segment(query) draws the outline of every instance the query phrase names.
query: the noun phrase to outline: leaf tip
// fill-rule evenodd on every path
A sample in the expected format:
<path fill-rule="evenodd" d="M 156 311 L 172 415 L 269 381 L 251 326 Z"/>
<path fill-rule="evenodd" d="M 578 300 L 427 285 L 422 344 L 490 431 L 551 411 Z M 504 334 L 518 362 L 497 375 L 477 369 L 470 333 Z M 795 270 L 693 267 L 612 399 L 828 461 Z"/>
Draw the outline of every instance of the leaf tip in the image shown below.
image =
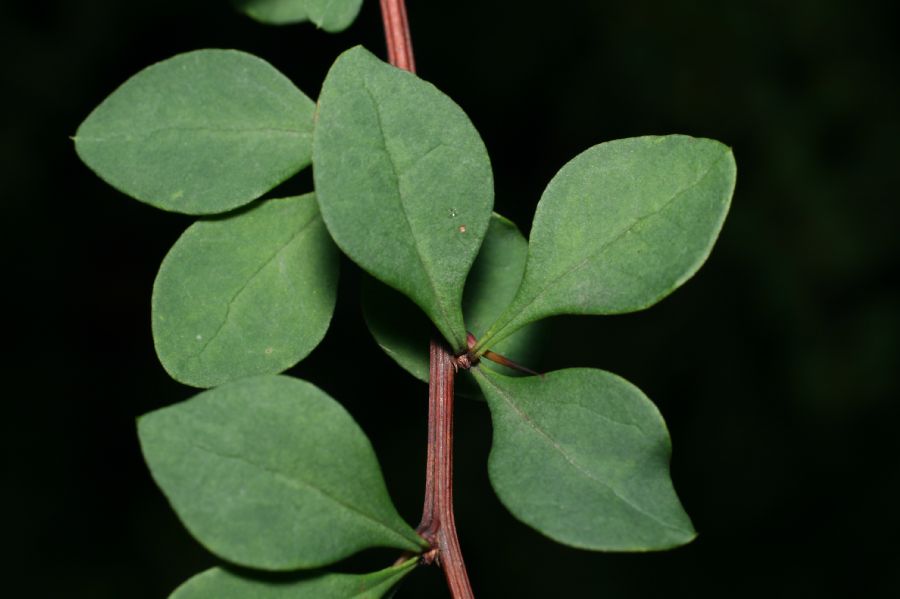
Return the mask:
<path fill-rule="evenodd" d="M 678 529 L 678 533 L 672 535 L 671 541 L 663 547 L 659 549 L 666 550 L 675 549 L 692 543 L 699 537 L 697 532 L 689 522 L 686 527 Z"/>

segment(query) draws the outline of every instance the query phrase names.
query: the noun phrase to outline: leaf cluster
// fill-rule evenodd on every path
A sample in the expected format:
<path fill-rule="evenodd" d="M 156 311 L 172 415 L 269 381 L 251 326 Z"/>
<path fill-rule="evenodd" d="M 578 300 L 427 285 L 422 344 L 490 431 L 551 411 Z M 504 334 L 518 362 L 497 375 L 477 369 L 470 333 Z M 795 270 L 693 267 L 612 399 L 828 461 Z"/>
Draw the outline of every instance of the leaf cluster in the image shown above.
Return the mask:
<path fill-rule="evenodd" d="M 421 380 L 428 380 L 427 341 L 435 329 L 452 349 L 476 361 L 467 394 L 486 399 L 495 433 L 488 465 L 491 482 L 502 502 L 517 518 L 556 541 L 589 550 L 638 551 L 669 548 L 688 542 L 695 534 L 669 479 L 670 440 L 662 416 L 641 390 L 614 374 L 596 369 L 572 369 L 521 378 L 484 363 L 490 351 L 527 361 L 541 320 L 557 314 L 616 314 L 649 308 L 690 278 L 707 258 L 727 213 L 736 176 L 731 150 L 715 141 L 678 135 L 626 139 L 594 145 L 570 161 L 553 177 L 540 199 L 528 241 L 510 221 L 493 212 L 493 181 L 488 152 L 465 112 L 433 85 L 356 47 L 337 57 L 315 103 L 267 62 L 236 50 L 202 50 L 183 54 L 144 69 L 119 87 L 88 116 L 74 137 L 77 153 L 99 176 L 129 196 L 161 209 L 199 216 L 164 258 L 152 292 L 152 326 L 157 355 L 173 379 L 205 390 L 184 402 L 144 415 L 139 421 L 140 444 L 154 478 L 191 534 L 228 563 L 266 572 L 326 567 L 366 547 L 391 547 L 415 556 L 430 548 L 393 508 L 371 445 L 351 416 L 333 399 L 308 382 L 280 374 L 302 360 L 324 338 L 334 310 L 339 249 L 372 277 L 364 287 L 365 318 L 376 341 L 399 365 Z M 285 582 L 216 567 L 187 581 L 171 597 L 381 597 L 415 566 L 416 558 L 365 576 L 317 572 Z M 237 5 L 258 20 L 279 24 L 307 19 L 330 31 L 352 22 L 360 2 L 237 0 Z M 260 199 L 272 189 L 312 163 L 316 192 L 294 197 Z"/>

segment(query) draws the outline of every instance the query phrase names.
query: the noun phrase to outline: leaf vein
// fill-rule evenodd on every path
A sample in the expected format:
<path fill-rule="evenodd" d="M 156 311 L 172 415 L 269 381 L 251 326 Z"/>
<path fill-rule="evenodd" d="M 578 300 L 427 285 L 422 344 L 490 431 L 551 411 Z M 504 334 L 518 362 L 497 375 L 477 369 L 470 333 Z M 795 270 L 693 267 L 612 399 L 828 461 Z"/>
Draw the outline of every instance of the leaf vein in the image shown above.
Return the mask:
<path fill-rule="evenodd" d="M 383 141 L 383 150 L 390 164 L 395 181 L 397 192 L 396 196 L 406 223 L 411 235 L 416 255 L 429 284 L 436 304 L 447 325 L 452 325 L 452 320 L 448 317 L 448 312 L 437 290 L 433 274 L 428 267 L 417 235 L 413 227 L 402 196 L 401 184 L 402 176 L 398 170 L 397 165 L 388 145 L 379 104 L 365 80 L 363 80 L 363 87 L 372 103 L 378 128 Z M 426 155 L 441 146 L 441 143 L 428 151 Z M 416 160 L 421 160 L 422 156 Z"/>
<path fill-rule="evenodd" d="M 240 296 L 250 285 L 257 276 L 271 264 L 289 247 L 306 232 L 310 229 L 311 225 L 321 216 L 317 212 L 305 223 L 259 267 L 252 273 L 249 276 L 243 284 L 236 290 L 227 303 L 225 313 L 221 322 L 213 333 L 191 357 L 191 359 L 203 358 L 202 356 L 213 342 L 220 334 L 228 323 L 233 306 Z"/>
<path fill-rule="evenodd" d="M 658 208 L 637 219 L 595 250 L 589 253 L 586 257 L 553 278 L 519 310 L 520 315 L 547 292 L 555 287 L 559 281 L 585 266 L 589 262 L 607 250 L 612 244 L 616 243 L 642 223 L 664 211 L 687 192 L 693 189 L 705 180 L 719 163 L 725 159 L 724 153 L 720 158 L 712 163 L 694 182 L 675 193 Z"/>
<path fill-rule="evenodd" d="M 78 136 L 73 139 L 77 141 L 86 142 L 102 142 L 123 140 L 130 141 L 144 141 L 162 133 L 174 131 L 181 132 L 201 132 L 235 134 L 251 134 L 256 133 L 265 134 L 272 133 L 300 137 L 307 137 L 311 135 L 308 131 L 271 127 L 246 128 L 210 127 L 198 126 L 169 126 L 145 130 L 94 137 L 95 136 Z"/>
<path fill-rule="evenodd" d="M 299 476 L 295 473 L 291 476 L 277 469 L 255 461 L 243 455 L 225 453 L 192 440 L 188 444 L 194 448 L 211 454 L 221 459 L 237 461 L 266 472 L 292 489 L 304 489 L 313 491 L 347 511 L 359 517 L 370 524 L 374 524 L 376 528 L 385 530 L 391 535 L 402 539 L 408 544 L 409 540 L 400 533 L 379 520 L 374 516 L 332 494 L 322 487 L 306 479 Z"/>

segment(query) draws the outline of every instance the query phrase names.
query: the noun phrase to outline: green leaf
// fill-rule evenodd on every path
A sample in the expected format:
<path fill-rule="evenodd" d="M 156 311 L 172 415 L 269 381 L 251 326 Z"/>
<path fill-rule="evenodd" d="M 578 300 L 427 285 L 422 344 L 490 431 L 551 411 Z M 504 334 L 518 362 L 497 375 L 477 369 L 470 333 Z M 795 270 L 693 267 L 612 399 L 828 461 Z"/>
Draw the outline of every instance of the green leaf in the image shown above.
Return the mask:
<path fill-rule="evenodd" d="M 495 213 L 487 234 L 466 283 L 463 302 L 466 326 L 477 338 L 481 338 L 509 305 L 521 283 L 526 263 L 528 248 L 527 242 L 515 224 Z M 528 365 L 538 357 L 539 326 L 531 326 L 519 330 L 499 343 L 493 345 L 492 349 L 521 364 Z"/>
<path fill-rule="evenodd" d="M 518 289 L 524 270 L 527 251 L 527 242 L 513 222 L 494 213 L 477 258 L 468 276 L 463 301 L 466 327 L 477 337 L 501 314 Z M 401 294 L 369 278 L 363 285 L 363 313 L 369 329 L 379 346 L 402 367 L 418 379 L 427 382 L 429 377 L 429 344 L 432 327 L 420 310 Z M 516 361 L 527 365 L 536 358 L 538 327 L 534 325 L 519 330 L 496 346 L 495 350 Z M 465 379 L 458 379 L 463 386 Z"/>
<path fill-rule="evenodd" d="M 419 308 L 405 296 L 368 276 L 362 283 L 362 301 L 363 315 L 367 326 L 378 346 L 402 368 L 421 381 L 429 382 L 429 343 L 435 332 L 433 325 Z"/>
<path fill-rule="evenodd" d="M 466 347 L 461 302 L 465 279 L 488 227 L 493 197 L 491 166 L 481 138 L 461 109 L 432 85 L 411 74 L 385 64 L 360 46 L 343 53 L 331 68 L 322 87 L 314 138 L 314 173 L 317 195 L 326 225 L 340 248 L 354 261 L 377 278 L 407 295 L 420 306 L 456 349 Z"/>
<path fill-rule="evenodd" d="M 299 578 L 293 577 L 289 580 L 268 580 L 250 577 L 221 568 L 212 568 L 189 579 L 170 595 L 170 599 L 378 599 L 385 596 L 405 576 L 417 567 L 418 559 L 410 559 L 403 563 L 377 572 L 364 574 L 325 573 Z"/>
<path fill-rule="evenodd" d="M 254 19 L 262 23 L 280 25 L 309 21 L 313 22 L 316 26 L 329 32 L 339 32 L 350 26 L 356 18 L 363 0 L 232 0 L 237 8 Z"/>
<path fill-rule="evenodd" d="M 106 182 L 134 198 L 166 210 L 194 214 L 211 214 L 227 211 L 253 201 L 310 163 L 314 103 L 270 64 L 252 55 L 232 50 L 200 50 L 176 56 L 146 68 L 128 80 L 101 103 L 80 126 L 74 139 L 79 157 Z"/>
<path fill-rule="evenodd" d="M 495 437 L 489 459 L 489 479 L 502 502 L 517 518 L 558 542 L 584 549 L 616 551 L 639 551 L 670 548 L 689 542 L 696 534 L 678 499 L 669 478 L 670 440 L 664 421 L 655 406 L 633 385 L 611 373 L 589 369 L 570 369 L 553 372 L 541 377 L 512 378 L 478 368 L 472 370 L 487 399 L 492 416 Z"/>
<path fill-rule="evenodd" d="M 380 546 L 418 552 L 427 545 L 398 515 L 388 495 L 375 454 L 365 434 L 341 406 L 318 388 L 304 381 L 281 376 L 264 376 L 233 382 L 202 393 L 189 400 L 142 416 L 138 422 L 141 446 L 152 475 L 191 534 L 217 556 L 240 565 L 269 570 L 312 568 L 332 563 L 365 548 Z"/>
<path fill-rule="evenodd" d="M 157 353 L 165 369 L 175 380 L 198 387 L 210 387 L 247 376 L 278 373 L 296 364 L 318 345 L 328 328 L 335 304 L 338 269 L 337 252 L 320 218 L 313 194 L 267 201 L 228 217 L 197 222 L 187 229 L 165 258 L 155 281 L 152 300 L 153 335 Z"/>
<path fill-rule="evenodd" d="M 651 306 L 682 284 L 697 271 L 710 253 L 728 210 L 735 182 L 736 169 L 731 149 L 715 141 L 675 135 L 663 137 L 643 137 L 614 141 L 592 147 L 566 164 L 548 185 L 537 208 L 530 239 L 527 270 L 515 300 L 482 341 L 482 347 L 493 339 L 494 343 L 525 324 L 555 314 L 609 314 L 631 312 Z"/>

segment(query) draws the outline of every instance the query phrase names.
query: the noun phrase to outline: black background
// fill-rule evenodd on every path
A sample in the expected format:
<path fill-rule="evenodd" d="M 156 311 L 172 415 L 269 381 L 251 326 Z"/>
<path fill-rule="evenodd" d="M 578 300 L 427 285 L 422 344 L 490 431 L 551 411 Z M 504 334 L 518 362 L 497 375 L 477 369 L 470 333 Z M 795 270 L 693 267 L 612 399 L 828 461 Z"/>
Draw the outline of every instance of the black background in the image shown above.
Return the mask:
<path fill-rule="evenodd" d="M 701 536 L 688 547 L 660 554 L 612 555 L 583 552 L 557 545 L 515 521 L 494 497 L 485 474 L 491 423 L 484 404 L 461 401 L 457 421 L 457 521 L 474 588 L 480 597 L 795 597 L 897 597 L 900 580 L 897 439 L 900 321 L 897 268 L 898 115 L 897 10 L 892 2 L 738 0 L 558 2 L 410 1 L 409 11 L 419 71 L 464 107 L 486 142 L 494 166 L 497 208 L 527 230 L 541 190 L 556 170 L 577 153 L 600 141 L 645 134 L 678 132 L 718 139 L 734 147 L 740 173 L 732 210 L 713 255 L 695 279 L 653 309 L 624 317 L 553 319 L 542 369 L 588 365 L 615 371 L 641 387 L 661 407 L 674 442 L 673 480 Z M 192 219 L 151 209 L 109 188 L 78 161 L 68 137 L 96 104 L 134 72 L 176 53 L 204 47 L 236 47 L 272 62 L 314 99 L 329 65 L 341 50 L 358 43 L 385 55 L 377 2 L 368 0 L 355 26 L 336 36 L 307 26 L 265 27 L 235 13 L 224 0 L 133 2 L 80 0 L 1 4 L 3 118 L 0 161 L 3 166 L 7 373 L 2 412 L 4 585 L 30 597 L 158 598 L 215 560 L 185 532 L 144 469 L 133 426 L 136 415 L 189 397 L 193 391 L 168 379 L 154 356 L 149 324 L 150 289 L 160 259 Z M 419 517 L 424 457 L 425 388 L 394 367 L 365 333 L 358 302 L 359 273 L 344 261 L 337 313 L 326 341 L 293 372 L 317 384 L 344 403 L 371 437 L 399 511 L 413 524 Z M 438 569 L 422 569 L 407 580 L 398 597 L 446 597 Z M 343 564 L 344 569 L 381 567 L 394 559 L 390 552 L 370 551 Z M 281 191 L 309 190 L 308 172 Z"/>

